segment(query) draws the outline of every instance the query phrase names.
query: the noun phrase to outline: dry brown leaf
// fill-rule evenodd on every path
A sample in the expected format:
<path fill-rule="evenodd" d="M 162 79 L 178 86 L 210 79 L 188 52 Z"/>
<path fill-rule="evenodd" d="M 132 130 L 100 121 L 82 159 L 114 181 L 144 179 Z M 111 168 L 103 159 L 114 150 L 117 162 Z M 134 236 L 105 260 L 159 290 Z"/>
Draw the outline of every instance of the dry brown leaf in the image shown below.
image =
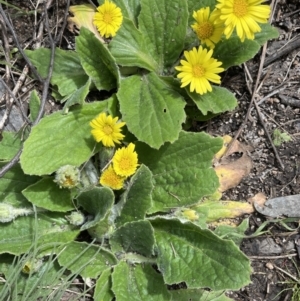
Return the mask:
<path fill-rule="evenodd" d="M 95 34 L 96 37 L 103 43 L 105 43 L 103 39 L 96 28 L 93 23 L 93 19 L 95 12 L 95 10 L 93 6 L 89 4 L 82 4 L 84 5 L 80 5 L 70 6 L 69 10 L 74 16 L 68 18 L 68 29 L 72 32 L 74 33 L 75 31 L 74 27 L 76 26 L 79 30 L 82 26 L 88 29 Z"/>
<path fill-rule="evenodd" d="M 258 193 L 251 198 L 250 197 L 247 201 L 254 206 L 254 203 L 258 204 L 259 206 L 263 207 L 267 199 L 266 195 L 264 193 L 260 192 Z"/>

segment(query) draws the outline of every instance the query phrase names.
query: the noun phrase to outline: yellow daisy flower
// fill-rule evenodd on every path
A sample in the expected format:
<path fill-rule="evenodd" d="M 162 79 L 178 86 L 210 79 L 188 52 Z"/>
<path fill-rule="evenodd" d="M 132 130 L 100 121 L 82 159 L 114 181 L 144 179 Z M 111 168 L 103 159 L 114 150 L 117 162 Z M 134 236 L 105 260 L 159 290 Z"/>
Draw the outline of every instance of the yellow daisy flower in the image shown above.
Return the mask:
<path fill-rule="evenodd" d="M 123 147 L 117 150 L 112 160 L 113 164 L 113 167 L 116 173 L 120 176 L 128 177 L 134 174 L 138 166 L 138 158 L 137 154 L 134 150 L 135 146 L 132 142 L 127 147 Z"/>
<path fill-rule="evenodd" d="M 260 32 L 261 29 L 258 23 L 267 23 L 271 10 L 269 5 L 260 5 L 267 0 L 218 0 L 219 3 L 215 6 L 220 10 L 220 18 L 225 24 L 224 34 L 225 34 L 227 39 L 231 36 L 235 27 L 238 36 L 242 42 L 246 39 L 245 38 L 253 40 L 254 38 L 254 33 Z"/>
<path fill-rule="evenodd" d="M 180 62 L 182 66 L 175 67 L 175 70 L 182 71 L 176 76 L 181 79 L 182 87 L 184 87 L 190 84 L 190 92 L 196 91 L 196 93 L 203 94 L 207 93 L 209 91 L 213 91 L 210 82 L 220 84 L 220 76 L 216 74 L 225 70 L 219 66 L 222 66 L 222 62 L 215 60 L 217 59 L 212 58 L 213 50 L 204 49 L 201 45 L 198 50 L 194 47 L 191 51 L 184 51 L 184 55 L 187 60 L 181 60 Z"/>
<path fill-rule="evenodd" d="M 115 36 L 121 25 L 123 20 L 123 16 L 120 8 L 116 6 L 117 5 L 113 3 L 108 0 L 105 0 L 104 4 L 103 4 L 97 8 L 97 12 L 95 13 L 93 22 L 94 24 L 97 28 L 101 35 L 107 38 Z"/>
<path fill-rule="evenodd" d="M 210 7 L 205 7 L 193 12 L 193 18 L 197 21 L 191 27 L 193 28 L 202 44 L 205 44 L 212 49 L 216 46 L 214 45 L 219 42 L 223 33 L 224 29 L 223 24 L 215 21 L 219 19 L 219 10 L 215 10 L 210 14 Z"/>
<path fill-rule="evenodd" d="M 111 164 L 102 174 L 99 181 L 102 186 L 108 187 L 114 190 L 119 190 L 123 188 L 125 177 L 120 177 L 122 176 L 117 175 L 112 166 Z"/>
<path fill-rule="evenodd" d="M 118 118 L 119 117 L 112 118 L 111 114 L 107 116 L 106 113 L 101 113 L 94 119 L 90 122 L 90 126 L 93 128 L 91 132 L 94 138 L 97 142 L 102 142 L 104 146 L 109 147 L 114 147 L 115 143 L 120 144 L 120 139 L 121 141 L 124 137 L 123 133 L 122 135 L 121 133 L 121 129 L 125 124 L 125 122 L 118 122 L 117 124 Z"/>

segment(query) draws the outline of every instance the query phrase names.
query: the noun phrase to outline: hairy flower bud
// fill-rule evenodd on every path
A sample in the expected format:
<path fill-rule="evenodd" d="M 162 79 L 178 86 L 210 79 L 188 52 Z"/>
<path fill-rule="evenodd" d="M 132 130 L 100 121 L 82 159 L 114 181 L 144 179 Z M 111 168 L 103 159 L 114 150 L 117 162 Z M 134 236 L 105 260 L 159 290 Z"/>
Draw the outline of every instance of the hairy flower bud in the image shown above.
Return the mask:
<path fill-rule="evenodd" d="M 70 165 L 67 165 L 60 167 L 56 172 L 54 183 L 55 181 L 59 186 L 61 188 L 66 188 L 70 189 L 75 187 L 79 185 L 80 181 L 80 172 L 78 168 L 74 166 Z"/>

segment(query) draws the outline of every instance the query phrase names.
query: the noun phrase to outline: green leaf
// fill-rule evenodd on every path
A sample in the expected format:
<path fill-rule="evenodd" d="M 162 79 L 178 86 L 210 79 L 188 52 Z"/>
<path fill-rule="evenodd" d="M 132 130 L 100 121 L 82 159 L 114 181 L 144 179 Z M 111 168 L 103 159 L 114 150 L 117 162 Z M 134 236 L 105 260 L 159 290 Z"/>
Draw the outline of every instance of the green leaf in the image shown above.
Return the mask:
<path fill-rule="evenodd" d="M 77 197 L 78 205 L 83 207 L 86 211 L 94 216 L 93 220 L 89 221 L 82 226 L 80 230 L 85 230 L 98 224 L 102 220 L 103 220 L 112 207 L 115 199 L 113 191 L 111 189 L 104 187 L 96 187 L 90 190 L 81 192 Z"/>
<path fill-rule="evenodd" d="M 2 134 L 2 139 L 0 143 L 0 160 L 7 161 L 11 160 L 17 153 L 21 148 L 22 143 L 20 138 L 18 137 L 17 133 L 13 132 L 3 131 Z"/>
<path fill-rule="evenodd" d="M 139 140 L 144 142 L 154 148 L 158 148 L 166 142 L 173 142 L 178 139 L 178 136 L 181 129 L 181 125 L 185 118 L 184 108 L 185 104 L 182 97 L 177 92 L 173 90 L 162 80 L 154 73 L 151 72 L 149 74 L 141 76 L 135 75 L 122 80 L 120 86 L 117 96 L 120 102 L 120 109 L 123 118 L 130 132 L 134 134 Z"/>
<path fill-rule="evenodd" d="M 135 66 L 139 67 L 144 68 L 150 71 L 154 71 L 158 68 L 157 64 L 149 52 L 148 47 L 141 32 L 136 28 L 131 20 L 124 18 L 123 23 L 120 29 L 117 34 L 112 40 L 109 45 L 109 49 L 119 65 L 126 66 Z"/>
<path fill-rule="evenodd" d="M 59 111 L 43 118 L 38 125 L 34 126 L 29 137 L 25 142 L 23 152 L 20 159 L 21 165 L 25 173 L 39 175 L 51 174 L 60 167 L 66 165 L 71 165 L 78 166 L 89 159 L 92 155 L 95 143 L 91 135 L 89 122 L 104 110 L 108 110 L 115 99 L 111 98 L 109 100 L 87 104 L 73 109 L 68 114 L 64 115 Z"/>
<path fill-rule="evenodd" d="M 44 178 L 34 184 L 29 186 L 22 191 L 23 195 L 33 204 L 39 207 L 44 208 L 50 211 L 65 212 L 69 211 L 74 209 L 74 205 L 72 204 L 71 191 L 68 189 L 61 189 L 55 182 L 54 184 L 53 178 Z"/>
<path fill-rule="evenodd" d="M 123 16 L 124 17 L 128 18 L 135 23 L 136 26 L 137 24 L 137 18 L 140 12 L 140 0 L 114 0 L 114 3 L 121 9 Z"/>
<path fill-rule="evenodd" d="M 175 219 L 166 219 L 159 218 L 150 221 L 155 229 L 155 238 L 157 243 L 158 261 L 158 267 L 163 275 L 164 279 L 167 284 L 179 283 L 184 281 L 189 288 L 196 288 L 207 287 L 214 290 L 231 289 L 238 289 L 246 285 L 250 282 L 250 277 L 251 271 L 249 259 L 242 253 L 232 241 L 221 239 L 209 230 L 205 229 L 204 230 L 189 222 L 184 224 Z"/>
<path fill-rule="evenodd" d="M 27 202 L 26 198 L 23 196 L 22 192 L 25 188 L 39 180 L 39 177 L 26 175 L 23 172 L 19 164 L 18 164 L 13 167 L 0 178 L 0 191 L 1 201 L 2 201 L 16 207 L 19 207 L 19 205 L 28 207 L 32 208 L 31 204 Z M 1 167 L 5 164 L 1 162 L 0 167 Z"/>
<path fill-rule="evenodd" d="M 35 120 L 38 114 L 40 107 L 40 99 L 36 90 L 33 90 L 30 94 L 29 102 L 30 116 L 30 120 L 33 121 Z"/>
<path fill-rule="evenodd" d="M 57 85 L 59 93 L 63 96 L 69 95 L 74 92 L 78 89 L 86 84 L 88 77 L 82 68 L 78 54 L 74 51 L 67 50 L 61 50 L 60 48 L 56 48 L 55 53 L 53 73 L 52 72 L 51 83 L 53 85 Z M 37 69 L 40 75 L 45 78 L 47 76 L 50 60 L 51 50 L 47 48 L 40 48 L 32 51 L 30 50 L 25 50 L 26 54 Z"/>
<path fill-rule="evenodd" d="M 168 143 L 162 146 L 159 150 L 155 150 L 144 144 L 138 142 L 136 145 L 136 150 L 139 156 L 139 161 L 147 165 L 152 172 L 155 181 L 154 188 L 152 195 L 153 202 L 153 206 L 149 211 L 152 213 L 160 211 L 169 211 L 171 208 L 185 206 L 197 203 L 203 196 L 212 194 L 219 187 L 219 181 L 214 171 L 211 166 L 213 157 L 222 146 L 222 140 L 219 138 L 213 138 L 205 133 L 199 133 L 181 132 L 177 141 L 172 144 Z"/>
<path fill-rule="evenodd" d="M 261 45 L 262 45 L 266 44 L 264 43 L 271 39 L 275 39 L 278 38 L 279 34 L 278 30 L 274 27 L 272 26 L 268 23 L 264 24 L 260 24 L 261 30 L 261 32 L 256 33 L 255 36 L 255 41 Z"/>
<path fill-rule="evenodd" d="M 127 223 L 121 227 L 116 230 L 113 234 L 110 242 L 116 243 L 123 248 L 126 253 L 131 252 L 140 254 L 145 256 L 149 256 L 153 255 L 154 242 L 154 238 L 153 229 L 148 219 L 143 221 L 139 221 Z"/>
<path fill-rule="evenodd" d="M 139 16 L 139 30 L 143 33 L 149 52 L 158 64 L 159 69 L 157 70 L 161 75 L 164 71 L 164 68 L 171 67 L 178 58 L 183 49 L 186 32 L 188 17 L 188 11 L 187 2 L 180 0 L 141 0 L 141 12 Z"/>
<path fill-rule="evenodd" d="M 20 217 L 9 223 L 0 224 L 0 253 L 7 253 L 19 255 L 28 251 L 32 246 L 33 242 L 38 238 L 37 247 L 40 247 L 40 250 L 50 250 L 50 253 L 53 252 L 53 247 L 62 244 L 67 243 L 75 239 L 80 231 L 74 229 L 65 218 L 65 213 L 56 213 L 46 212 L 44 213 L 38 213 L 38 220 L 33 216 Z"/>
<path fill-rule="evenodd" d="M 93 295 L 94 300 L 109 301 L 111 301 L 114 297 L 114 295 L 112 291 L 111 290 L 112 285 L 111 276 L 111 268 L 108 268 L 102 272 L 99 278 L 97 279 L 95 288 L 94 297 Z"/>
<path fill-rule="evenodd" d="M 170 301 L 170 293 L 168 292 L 163 280 L 162 276 L 154 270 L 151 266 L 147 264 L 134 266 L 130 265 L 123 261 L 121 261 L 115 268 L 112 275 L 112 283 L 113 281 L 112 289 L 118 301 L 139 301 L 143 300 L 152 301 Z"/>
<path fill-rule="evenodd" d="M 68 97 L 66 102 L 64 106 L 64 113 L 66 113 L 68 108 L 72 106 L 73 105 L 78 104 L 83 105 L 87 96 L 88 95 L 91 83 L 91 79 L 89 78 L 86 84 L 75 91 Z"/>
<path fill-rule="evenodd" d="M 220 292 L 209 291 L 209 292 L 202 289 L 180 289 L 178 290 L 170 290 L 171 295 L 172 297 L 171 301 L 180 301 L 184 300 L 195 301 L 232 301 L 232 299 L 226 297 L 224 293 L 222 291 Z"/>
<path fill-rule="evenodd" d="M 236 227 L 223 224 L 225 225 L 220 224 L 215 230 L 214 233 L 219 236 L 219 237 L 224 239 L 231 240 L 237 245 L 239 246 L 241 244 L 242 240 L 245 236 L 244 232 L 248 229 L 249 225 L 249 221 L 247 217 L 246 219 L 243 220 L 241 224 Z"/>
<path fill-rule="evenodd" d="M 259 52 L 260 46 L 256 41 L 247 39 L 243 42 L 237 37 L 232 37 L 229 39 L 225 39 L 217 44 L 215 47 L 213 57 L 223 63 L 221 67 L 228 69 L 229 67 L 241 64 L 249 60 L 255 56 Z"/>
<path fill-rule="evenodd" d="M 128 222 L 142 220 L 145 218 L 147 212 L 152 205 L 151 193 L 153 189 L 152 174 L 150 170 L 145 165 L 141 165 L 128 184 L 125 192 L 122 199 L 124 203 L 120 216 L 115 220 L 118 227 Z"/>
<path fill-rule="evenodd" d="M 273 133 L 273 142 L 275 146 L 279 146 L 284 142 L 292 141 L 291 140 L 291 136 L 290 136 L 286 133 L 285 132 L 281 132 L 279 129 L 275 129 Z"/>
<path fill-rule="evenodd" d="M 97 39 L 94 34 L 84 27 L 82 27 L 80 31 L 80 35 L 76 39 L 76 50 L 79 56 L 82 66 L 85 71 L 90 77 L 98 90 L 111 90 L 116 87 L 120 77 L 118 67 L 114 59 L 104 44 Z"/>
<path fill-rule="evenodd" d="M 63 266 L 69 270 L 73 273 L 79 274 L 84 278 L 88 277 L 95 278 L 99 276 L 103 271 L 117 263 L 117 260 L 113 254 L 107 250 L 96 245 L 89 244 L 84 242 L 72 242 L 62 247 L 62 252 L 59 253 L 58 259 L 59 265 Z"/>
<path fill-rule="evenodd" d="M 200 111 L 201 111 L 203 115 L 207 115 L 209 111 L 214 114 L 221 113 L 232 110 L 237 106 L 237 101 L 234 95 L 228 89 L 216 86 L 212 86 L 212 92 L 204 93 L 206 94 L 201 95 L 195 92 L 190 92 L 189 89 L 186 89 L 187 93 L 197 106 Z"/>

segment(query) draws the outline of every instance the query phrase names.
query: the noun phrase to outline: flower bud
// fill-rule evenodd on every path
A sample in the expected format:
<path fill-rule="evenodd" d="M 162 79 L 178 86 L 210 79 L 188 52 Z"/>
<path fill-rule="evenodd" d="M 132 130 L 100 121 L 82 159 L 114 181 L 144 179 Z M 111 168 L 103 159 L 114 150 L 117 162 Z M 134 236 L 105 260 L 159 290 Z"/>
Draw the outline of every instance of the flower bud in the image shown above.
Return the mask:
<path fill-rule="evenodd" d="M 69 223 L 73 225 L 78 226 L 82 225 L 85 221 L 85 215 L 80 211 L 73 211 L 70 215 L 66 216 L 66 218 L 69 222 Z"/>
<path fill-rule="evenodd" d="M 75 187 L 79 185 L 80 181 L 80 172 L 78 168 L 74 166 L 70 165 L 67 165 L 60 167 L 56 172 L 54 183 L 55 181 L 59 186 L 61 188 L 66 188 L 70 189 Z"/>

